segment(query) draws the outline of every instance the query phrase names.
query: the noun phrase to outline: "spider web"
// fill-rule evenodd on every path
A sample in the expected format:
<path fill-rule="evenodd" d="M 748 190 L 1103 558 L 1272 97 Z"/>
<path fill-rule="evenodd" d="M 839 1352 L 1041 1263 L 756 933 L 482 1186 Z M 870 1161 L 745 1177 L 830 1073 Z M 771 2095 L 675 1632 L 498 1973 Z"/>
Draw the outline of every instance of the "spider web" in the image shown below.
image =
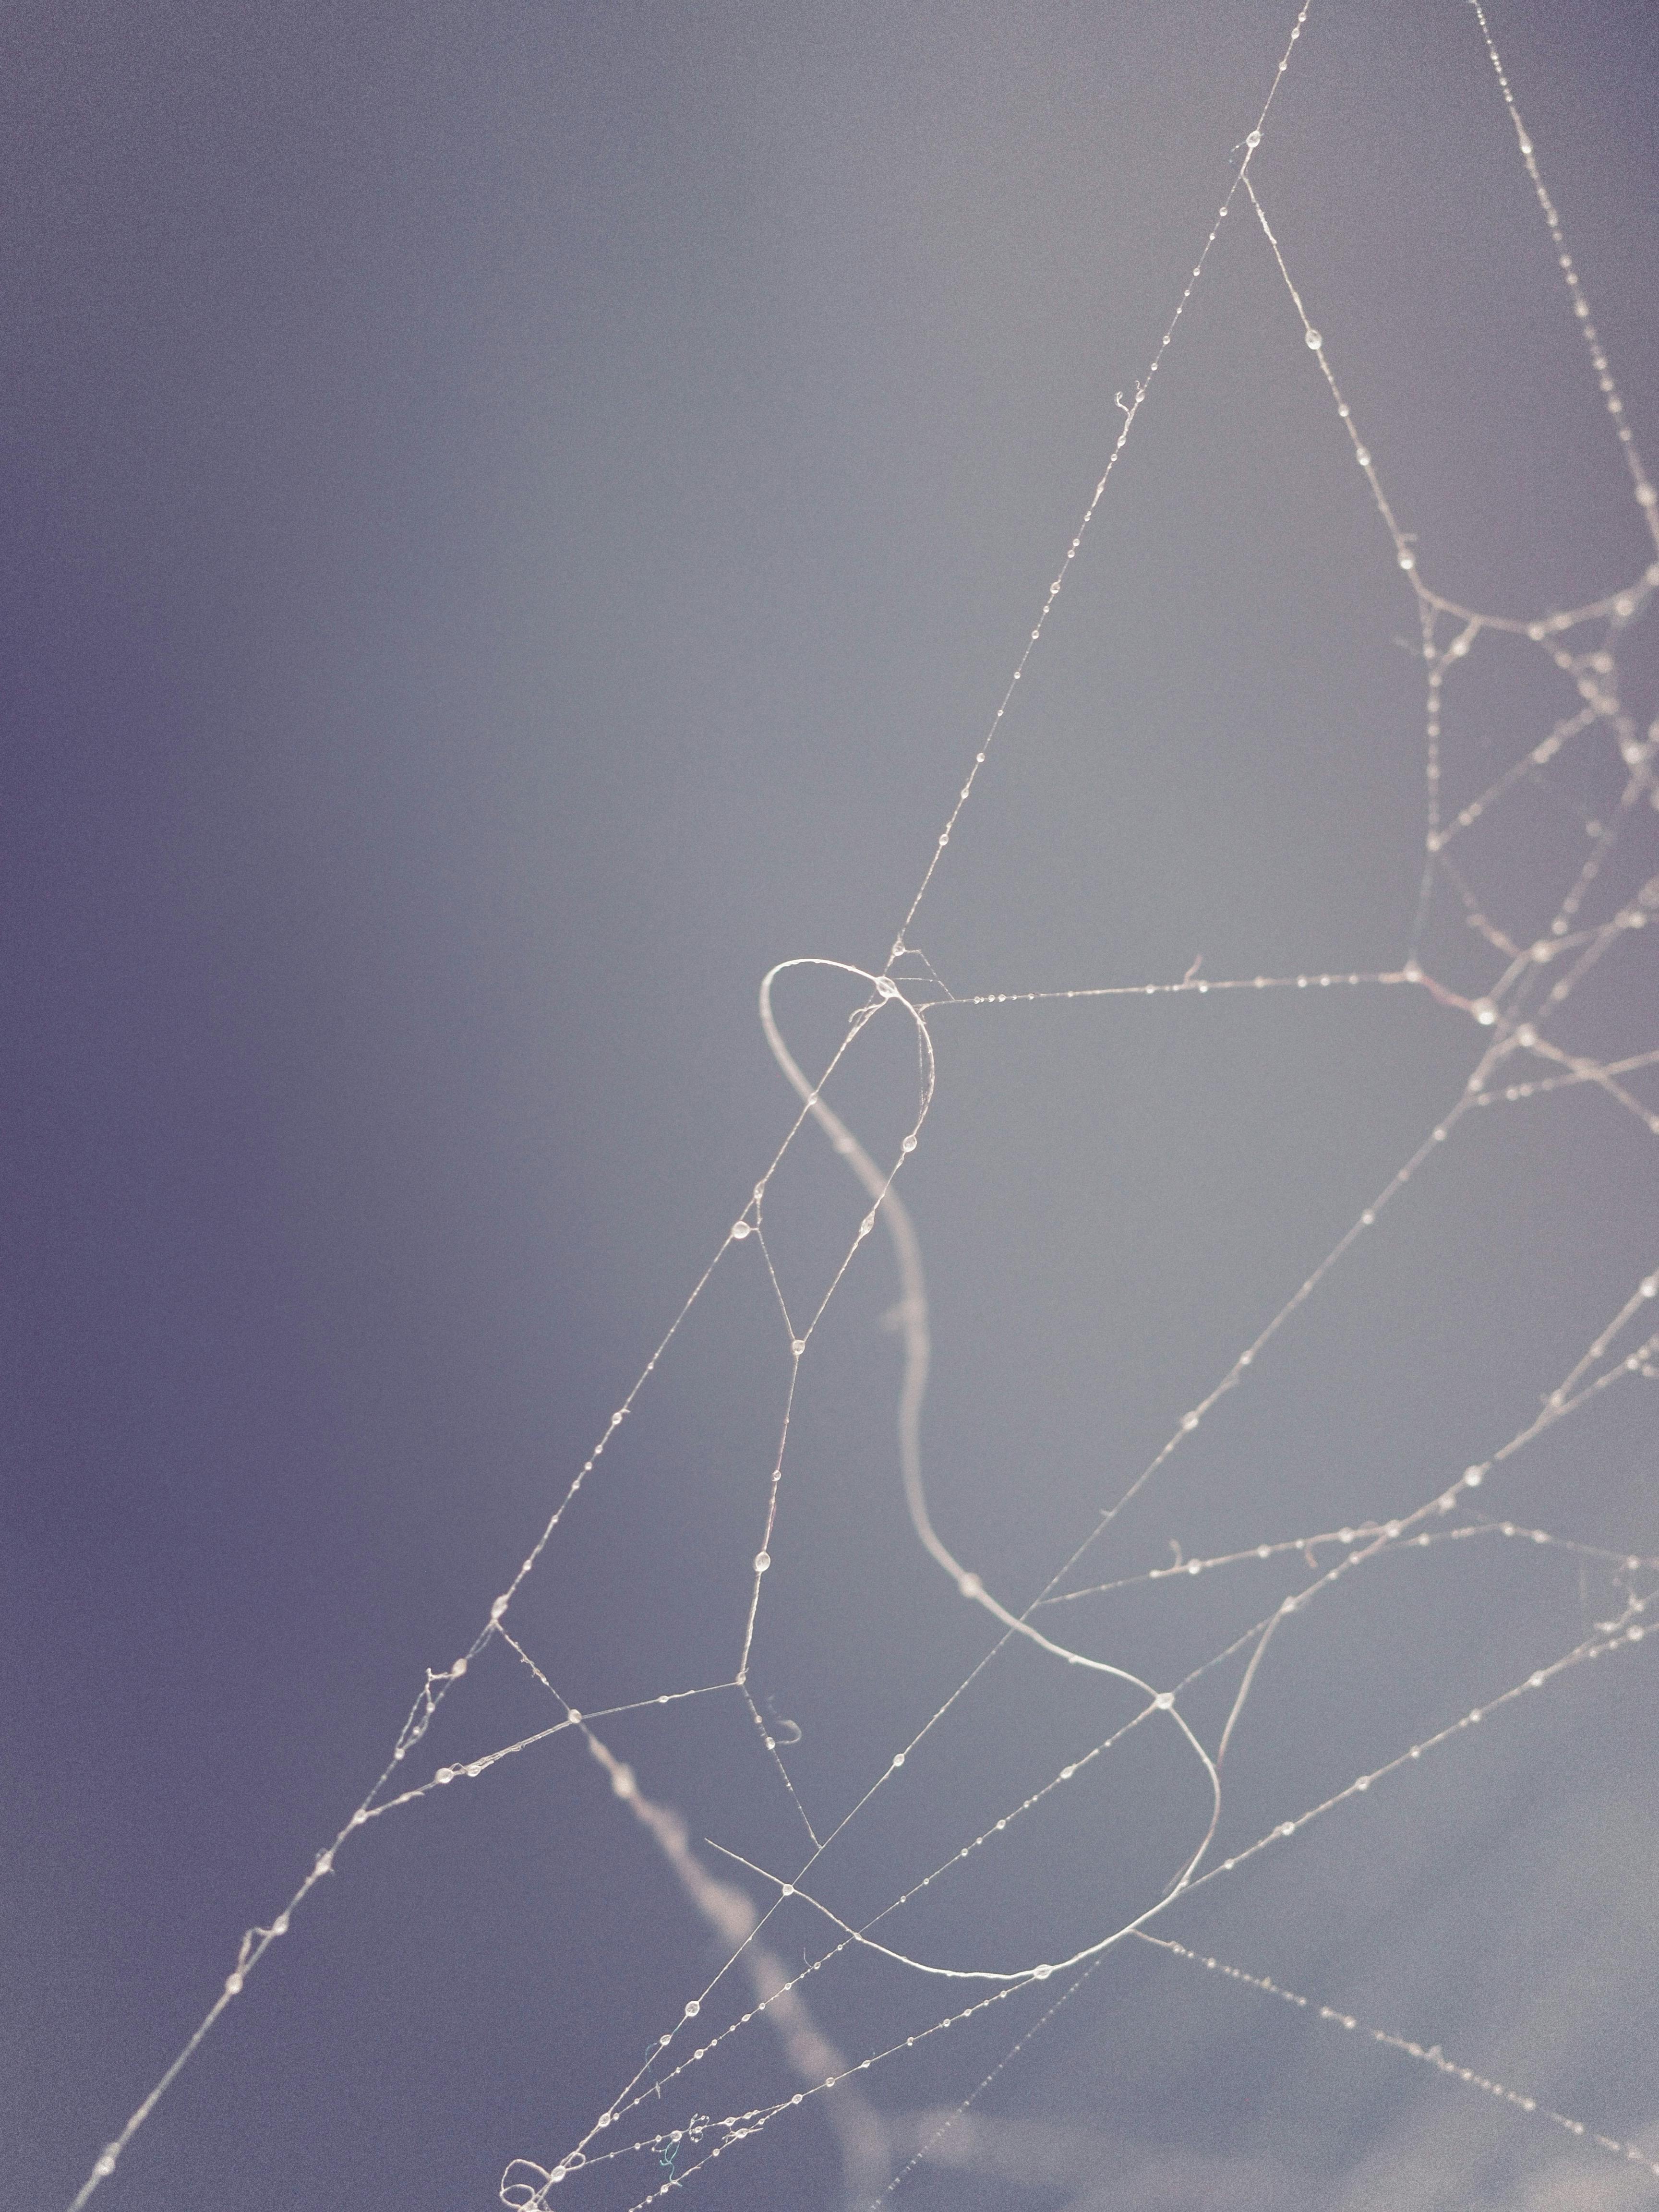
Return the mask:
<path fill-rule="evenodd" d="M 761 1024 L 798 1104 L 745 1204 L 471 1643 L 427 1677 L 380 1773 L 269 1923 L 250 1928 L 211 2008 L 73 2200 L 77 2212 L 343 1855 L 362 1849 L 368 1830 L 512 1763 L 577 1747 L 608 1778 L 612 1818 L 646 1835 L 720 1954 L 643 2057 L 619 2063 L 605 2107 L 558 2140 L 533 2142 L 505 2166 L 500 2201 L 520 2209 L 559 2202 L 629 2207 L 726 2182 L 761 2145 L 822 2115 L 835 2132 L 846 2202 L 860 2206 L 915 2186 L 920 2170 L 972 2162 L 999 2140 L 976 2108 L 1109 1960 L 1195 1966 L 1593 2151 L 1659 2178 L 1651 2139 L 1558 2109 L 1540 2087 L 1188 1939 L 1208 1904 L 1313 1832 L 1473 1755 L 1473 1746 L 1562 1687 L 1636 1662 L 1659 1581 L 1659 1558 L 1508 1512 L 1504 1484 L 1559 1432 L 1579 1430 L 1659 1374 L 1659 1272 L 1605 1281 L 1592 1327 L 1534 1403 L 1462 1467 L 1397 1472 L 1388 1509 L 1333 1525 L 1255 1528 L 1249 1538 L 1145 1564 L 1146 1506 L 1224 1428 L 1305 1314 L 1413 1206 L 1431 1205 L 1443 1163 L 1511 1112 L 1564 1094 L 1659 1137 L 1658 1042 L 1616 978 L 1659 912 L 1655 731 L 1623 684 L 1629 643 L 1659 588 L 1658 556 L 1569 611 L 1480 611 L 1426 577 L 1340 379 L 1329 340 L 1299 288 L 1256 161 L 1310 12 L 1305 5 L 1145 374 L 1117 398 L 1121 425 L 882 966 L 791 960 L 763 981 Z M 1423 865 L 1410 933 L 1396 963 L 1364 969 L 955 989 L 920 948 L 936 878 L 1014 716 L 1142 412 L 1224 240 L 1242 225 L 1268 257 L 1407 592 L 1423 680 Z M 922 1413 L 933 1358 L 932 1306 L 920 1231 L 907 1202 L 962 1031 L 1020 1022 L 1133 1019 L 1137 1003 L 1193 1010 L 1300 998 L 1431 1001 L 1468 1039 L 1462 1086 L 1036 1585 L 969 1556 L 929 1493 Z M 973 1654 L 853 1788 L 813 1788 L 792 1756 L 804 1735 L 759 1686 L 773 1624 L 812 1557 L 793 1531 L 791 1479 L 817 1355 L 836 1363 L 832 1322 L 885 1244 L 898 1296 L 884 1316 L 900 1352 L 897 1471 L 911 1538 L 955 1602 Z M 729 1291 L 753 1342 L 754 1378 L 776 1379 L 781 1406 L 759 1480 L 745 1476 L 746 1534 L 710 1606 L 710 1645 L 731 1653 L 698 1680 L 640 1680 L 629 1656 L 590 1655 L 581 1688 L 536 1600 L 714 1301 Z M 1514 1627 L 1535 1649 L 1495 1678 L 1486 1649 L 1474 1691 L 1455 1707 L 1437 1675 L 1432 1711 L 1358 1767 L 1260 1819 L 1250 1733 L 1304 1626 L 1374 1602 L 1383 1578 L 1433 1572 L 1465 1589 L 1474 1562 L 1519 1557 L 1575 1580 L 1582 1601 L 1576 1633 L 1536 1600 Z M 1659 510 L 1578 271 L 1479 0 L 1468 1 L 1652 554 L 1659 556 Z M 653 1782 L 647 1764 L 666 1728 L 735 1720 L 746 1770 L 761 1785 L 699 1836 Z M 1501 667 L 1505 757 L 1483 774 L 1462 702 L 1488 666 Z M 984 2048 L 963 2093 L 918 2109 L 904 2074 L 917 2055 Z M 1068 1889 L 1079 1827 L 1103 1837 L 1113 1865 L 1085 1896 Z M 466 1711 L 478 1684 L 503 1705 L 522 1697 L 527 1724 L 500 1737 Z M 1024 1734 L 1026 1780 L 1012 1794 L 975 1747 Z M 808 1147 L 825 1156 L 851 1200 L 810 1200 Z M 1099 2146 L 1076 2146 L 1073 2172 L 1046 2138 L 1054 2185 L 1069 2188 Z M 437 1729 L 478 1731 L 473 1748 L 435 1759 Z M 1516 896 L 1506 839 L 1525 848 L 1528 884 Z"/>

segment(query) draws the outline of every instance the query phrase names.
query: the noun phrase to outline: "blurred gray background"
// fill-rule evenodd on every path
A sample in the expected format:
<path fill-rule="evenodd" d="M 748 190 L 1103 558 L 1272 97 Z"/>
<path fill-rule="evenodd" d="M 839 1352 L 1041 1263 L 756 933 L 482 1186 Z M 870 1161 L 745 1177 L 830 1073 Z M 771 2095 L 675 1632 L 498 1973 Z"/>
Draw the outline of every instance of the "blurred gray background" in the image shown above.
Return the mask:
<path fill-rule="evenodd" d="M 0 2202 L 62 2206 L 383 1761 L 423 1673 L 463 1647 L 746 1199 L 793 1102 L 755 1017 L 761 974 L 799 954 L 880 965 L 1273 72 L 1291 11 L 1260 1 L 810 9 L 526 4 L 23 5 L 0 27 L 5 1764 Z M 957 994 L 1399 963 L 1418 887 L 1423 752 L 1415 613 L 1263 242 L 1241 207 L 1189 310 L 913 936 Z M 942 1009 L 939 1096 L 905 1188 L 934 1292 L 929 1474 L 951 1545 L 1023 1604 L 1456 1098 L 1480 1048 L 1422 992 Z M 119 2166 L 110 2212 L 488 2206 L 514 2155 L 549 2162 L 587 2127 L 718 1963 L 718 1943 L 648 1837 L 568 1735 L 377 1825 L 308 1904 Z M 1650 558 L 1470 11 L 1462 0 L 1316 1 L 1254 174 L 1425 575 L 1468 605 L 1508 614 L 1569 606 L 1626 584 Z M 1655 1722 L 1645 1652 L 1583 1668 L 1275 1853 L 1183 1904 L 1169 1934 L 1490 2073 L 1657 2155 Z M 1513 1434 L 1659 1254 L 1653 1138 L 1603 1096 L 1572 1090 L 1476 1116 L 1091 1556 L 1100 1578 L 1411 1508 Z M 1485 2205 L 1601 2212 L 1651 2203 L 1659 2185 L 1427 2069 L 1132 1945 L 1113 1955 L 973 2106 L 893 2200 L 922 2208 Z M 989 1626 L 922 1558 L 902 1516 L 893 1439 L 896 1294 L 884 1242 L 861 1255 L 804 1367 L 751 1686 L 801 1731 L 790 1772 L 819 1826 L 832 1822 L 984 1653 Z M 752 1244 L 730 1254 L 513 1620 L 554 1680 L 587 1709 L 724 1678 L 733 1664 L 787 1376 L 787 1346 Z M 1276 1640 L 1233 1751 L 1224 1847 L 1246 1842 L 1546 1662 L 1613 1601 L 1568 1558 L 1494 1540 L 1385 1561 Z M 1635 2 L 1494 1 L 1493 25 L 1641 437 L 1659 459 L 1659 21 Z M 1075 1946 L 1157 1893 L 1202 1822 L 1191 1767 L 1139 1740 L 1091 1793 L 905 1923 L 929 1954 L 1008 1963 Z M 825 1866 L 823 1888 L 854 1917 L 883 1903 L 1124 1715 L 1035 1654 L 1000 1662 Z M 1651 1384 L 1623 1382 L 1522 1455 L 1492 1510 L 1593 1544 L 1657 1553 Z M 619 1722 L 607 1733 L 658 1802 L 770 1865 L 799 1832 L 731 1698 Z M 1497 816 L 1465 858 L 1487 913 L 1525 943 L 1545 922 L 1616 794 L 1609 753 Z M 1066 1609 L 1078 1637 L 1161 1678 L 1227 1641 L 1297 1579 L 1281 1563 Z M 1577 701 L 1534 653 L 1483 645 L 1448 706 L 1448 783 L 1462 804 Z M 864 2078 L 881 2156 L 902 2161 L 1024 2035 L 1033 1992 Z M 684 2192 L 720 2206 L 832 2208 L 846 2200 L 841 2141 L 810 2109 L 732 2153 Z M 787 1285 L 822 1279 L 865 1203 L 811 1131 L 776 1197 Z M 872 1966 L 810 1985 L 815 2020 L 856 2059 L 958 2000 Z M 1659 1045 L 1650 947 L 1632 939 L 1561 1027 L 1576 1052 Z M 445 1705 L 432 1758 L 467 1758 L 542 1723 L 545 1705 L 497 1653 Z M 664 2125 L 791 2086 L 758 2027 L 663 2097 Z M 890 1150 L 915 1060 L 884 1030 L 848 1068 L 852 1121 Z M 854 1002 L 821 979 L 780 993 L 799 1049 L 821 1054 Z M 1464 993 L 1496 966 L 1442 900 L 1424 957 Z M 1595 918 L 1659 868 L 1656 817 L 1639 810 Z M 557 2200 L 633 2204 L 661 2179 L 654 2160 L 620 2160 Z M 1642 727 L 1659 708 L 1651 616 L 1620 653 Z M 780 1913 L 768 1936 L 787 1966 L 823 1923 Z"/>

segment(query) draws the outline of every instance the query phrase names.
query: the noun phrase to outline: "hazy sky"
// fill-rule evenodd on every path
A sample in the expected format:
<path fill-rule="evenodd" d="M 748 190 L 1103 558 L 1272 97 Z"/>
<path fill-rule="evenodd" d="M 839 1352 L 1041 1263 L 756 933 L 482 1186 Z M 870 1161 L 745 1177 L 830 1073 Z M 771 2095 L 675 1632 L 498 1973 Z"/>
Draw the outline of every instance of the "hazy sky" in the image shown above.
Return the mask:
<path fill-rule="evenodd" d="M 0 2203 L 55 2212 L 385 1766 L 428 1668 L 444 1669 L 483 1626 L 745 1203 L 797 1109 L 756 1016 L 760 979 L 804 956 L 879 970 L 1226 191 L 1294 17 L 1288 6 L 23 5 L 1 27 L 7 1692 Z M 1306 1587 L 1336 1544 L 1148 1583 L 1152 1569 L 1406 1515 L 1492 1457 L 1587 1352 L 1659 1257 L 1655 1066 L 1466 1109 L 1441 1147 L 1482 1053 L 1534 1023 L 1544 1049 L 1515 1044 L 1497 1090 L 1659 1048 L 1654 935 L 1628 928 L 1552 1009 L 1565 963 L 1511 987 L 1490 1028 L 1468 1009 L 1601 857 L 1565 934 L 1632 912 L 1659 848 L 1649 726 L 1659 714 L 1659 612 L 1642 595 L 1655 557 L 1468 0 L 1315 0 L 1250 174 L 1420 575 L 1446 598 L 1523 622 L 1636 587 L 1628 611 L 1538 641 L 1482 629 L 1444 688 L 1449 819 L 1582 710 L 1587 726 L 1470 820 L 1436 886 L 1418 955 L 1441 995 L 1404 983 L 982 1006 L 927 1014 L 938 1089 L 899 1184 L 921 1240 L 933 1366 L 921 1418 L 933 1518 L 943 1541 L 1017 1613 L 1428 1139 L 1422 1165 L 1070 1577 L 1127 1587 L 1032 1617 L 1142 1680 L 1171 1682 Z M 557 1695 L 494 1638 L 399 1771 L 411 1784 L 586 1711 L 731 1682 L 787 1408 L 789 1435 L 746 1683 L 594 1724 L 650 1804 L 684 1817 L 678 1868 L 572 1728 L 354 1837 L 121 2160 L 96 2202 L 113 2212 L 483 2211 L 514 2157 L 552 2166 L 614 2100 L 773 1893 L 970 1674 L 973 1684 L 802 1886 L 860 1925 L 989 1828 L 958 1874 L 881 1923 L 884 1941 L 952 1967 L 1067 1958 L 1142 1909 L 1181 1871 L 1210 1808 L 1201 1765 L 1170 1722 L 1139 1726 L 998 1832 L 998 1820 L 1135 1715 L 1136 1696 L 1000 1634 L 929 1559 L 906 1516 L 894 1419 L 902 1377 L 892 1251 L 878 1232 L 849 1267 L 799 1365 L 790 1352 L 869 1200 L 809 1125 L 561 1524 L 507 1624 Z M 937 998 L 1301 974 L 1399 973 L 1424 860 L 1425 667 L 1417 604 L 1265 238 L 1237 196 L 909 933 Z M 1130 1941 L 1042 2025 L 1072 1978 L 1017 1990 L 860 2078 L 858 2099 L 816 2097 L 687 2180 L 680 2198 L 765 2208 L 1522 2208 L 1620 2212 L 1659 2201 L 1659 2180 L 1437 2071 Z M 1455 2060 L 1659 2159 L 1652 2063 L 1659 1873 L 1650 1652 L 1626 1644 L 1491 1714 L 1233 1873 L 1176 1900 L 1157 1930 Z M 1651 1381 L 1625 1375 L 1432 1525 L 1547 1531 L 1610 1559 L 1496 1533 L 1395 1552 L 1354 1569 L 1267 1647 L 1226 1759 L 1221 1825 L 1207 1865 L 1595 1638 L 1659 1574 L 1608 1561 L 1659 1557 Z M 1624 416 L 1659 467 L 1659 28 L 1650 9 L 1495 0 L 1489 18 L 1617 377 Z M 988 1992 L 844 1954 L 797 1990 L 799 2034 L 856 2062 Z M 624 2117 L 617 2140 L 787 2097 L 804 2075 L 763 2021 Z M 917 1116 L 915 1027 L 885 1009 L 827 1092 L 884 1168 Z M 792 972 L 776 1010 L 793 1050 L 817 1074 L 862 992 L 828 971 Z M 665 2169 L 654 2148 L 562 2183 L 555 2202 L 598 2212 L 636 2205 Z M 793 1975 L 837 1939 L 802 1898 L 768 1923 L 770 1957 Z M 1250 1649 L 1210 1669 L 1181 1710 L 1212 1757 Z M 704 2002 L 710 2039 L 756 2001 L 740 1968 Z"/>

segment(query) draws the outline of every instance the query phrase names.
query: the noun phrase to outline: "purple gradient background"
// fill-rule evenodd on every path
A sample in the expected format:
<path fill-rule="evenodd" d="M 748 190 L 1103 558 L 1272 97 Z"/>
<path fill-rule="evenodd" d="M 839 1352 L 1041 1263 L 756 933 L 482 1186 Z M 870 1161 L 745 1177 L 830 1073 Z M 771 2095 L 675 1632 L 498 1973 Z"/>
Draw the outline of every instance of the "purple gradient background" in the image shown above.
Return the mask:
<path fill-rule="evenodd" d="M 786 1127 L 789 1103 L 753 1018 L 760 973 L 797 953 L 879 963 L 1273 70 L 1289 10 L 26 3 L 1 27 L 5 1864 L 0 2203 L 63 2205 L 382 1759 L 427 1667 L 468 1641 Z M 1258 234 L 1232 221 L 915 936 L 957 991 L 1395 964 L 1420 849 L 1420 678 L 1413 614 Z M 941 1103 L 908 1174 L 937 1300 L 927 1442 L 942 1522 L 1030 1589 L 1458 1094 L 1468 1029 L 1420 995 L 940 1017 Z M 507 2158 L 574 2137 L 708 1972 L 707 1933 L 568 1745 L 385 1822 L 307 1909 L 122 2162 L 109 2212 L 484 2206 Z M 1426 574 L 1481 607 L 1572 605 L 1638 572 L 1644 543 L 1468 9 L 1318 0 L 1256 173 Z M 1641 1662 L 1583 1677 L 1386 1804 L 1374 1801 L 1178 1924 L 1182 1939 L 1437 2040 L 1624 2136 L 1657 2125 L 1654 1701 Z M 1475 1133 L 1392 1241 L 1310 1311 L 1281 1367 L 1125 1535 L 1150 1563 L 1413 1502 L 1525 1419 L 1656 1255 L 1653 1145 L 1602 1101 L 1574 1096 Z M 1652 2185 L 1246 1995 L 1138 1954 L 1097 1976 L 987 2108 L 1034 2130 L 1006 2173 L 922 2171 L 915 2205 L 1624 2207 Z M 839 1804 L 974 1661 L 984 1639 L 921 1572 L 896 1500 L 884 1257 L 851 1277 L 802 1424 L 757 1687 L 803 1728 L 801 1785 Z M 526 1616 L 582 1701 L 725 1667 L 777 1397 L 777 1346 L 745 1278 L 695 1335 Z M 1241 1834 L 1470 1703 L 1577 1633 L 1580 1595 L 1511 1561 L 1365 1598 L 1288 1662 L 1240 1782 Z M 1649 7 L 1500 4 L 1492 15 L 1650 462 L 1659 464 L 1659 21 Z M 1632 1398 L 1539 1451 L 1508 1509 L 1595 1541 L 1659 1549 L 1650 1403 Z M 730 1716 L 617 1738 L 699 1833 L 772 1837 L 765 1778 Z M 814 2122 L 734 2158 L 706 2200 L 780 2207 L 836 2201 L 833 2146 Z M 1623 951 L 1573 1041 L 1659 1043 L 1650 945 Z M 882 2102 L 964 2096 L 1028 2021 L 949 2038 Z M 1559 823 L 1484 857 L 1493 912 L 1571 871 Z M 1504 765 L 1536 730 L 1500 660 L 1456 740 Z M 1018 1763 L 1013 1692 L 944 1821 L 968 1834 Z M 803 1267 L 852 1203 L 815 1164 L 793 1200 Z M 1086 1838 L 1009 1905 L 1070 1923 Z M 515 1683 L 480 1680 L 475 1747 L 518 1731 Z M 825 2024 L 856 2052 L 882 1995 L 825 1995 Z M 1659 713 L 1659 653 L 1632 638 L 1629 697 Z M 1153 1859 L 1191 1807 L 1176 1788 L 1139 1838 Z M 1448 934 L 1430 955 L 1460 988 L 1486 973 Z M 878 1127 L 896 1065 L 854 1086 Z"/>

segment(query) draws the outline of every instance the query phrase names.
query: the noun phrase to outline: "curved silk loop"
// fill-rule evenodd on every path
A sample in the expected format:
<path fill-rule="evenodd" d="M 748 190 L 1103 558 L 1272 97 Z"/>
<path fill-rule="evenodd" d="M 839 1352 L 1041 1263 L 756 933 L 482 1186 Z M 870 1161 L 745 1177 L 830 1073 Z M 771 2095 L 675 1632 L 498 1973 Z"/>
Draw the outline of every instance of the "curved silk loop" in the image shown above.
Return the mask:
<path fill-rule="evenodd" d="M 889 975 L 878 976 L 848 962 L 805 957 L 777 963 L 762 979 L 759 1014 L 769 1048 L 802 1103 L 855 1176 L 889 1231 L 902 1291 L 896 1314 L 902 1337 L 905 1363 L 896 1417 L 902 1480 L 907 1509 L 920 1543 L 963 1595 L 982 1607 L 1009 1633 L 1021 1636 L 1057 1660 L 1121 1681 L 1146 1696 L 1146 1713 L 1164 1714 L 1176 1727 L 1205 1772 L 1212 1801 L 1204 1836 L 1170 1884 L 1147 1910 L 1066 1959 L 1014 1970 L 954 1968 L 918 1960 L 853 1929 L 798 1886 L 794 1891 L 860 1945 L 921 1972 L 957 1978 L 1016 1982 L 1066 1970 L 1091 1960 L 1130 1935 L 1165 1908 L 1188 1886 L 1215 1836 L 1222 1797 L 1218 1766 L 1172 1700 L 1165 1705 L 1149 1683 L 1126 1668 L 1086 1655 L 1045 1635 L 994 1597 L 977 1574 L 965 1569 L 939 1535 L 929 1513 L 922 1474 L 920 1434 L 931 1351 L 926 1283 L 915 1227 L 893 1183 L 931 1105 L 937 1075 L 933 1048 L 924 1016 Z M 889 1005 L 902 1008 L 916 1025 L 925 1071 L 920 1112 L 897 1160 L 885 1173 L 821 1095 L 822 1086 L 858 1034 Z M 850 1019 L 848 1033 L 817 1086 L 805 1076 L 784 1039 L 773 1009 L 774 981 L 793 969 L 811 967 L 847 975 L 869 985 L 872 996 Z"/>

